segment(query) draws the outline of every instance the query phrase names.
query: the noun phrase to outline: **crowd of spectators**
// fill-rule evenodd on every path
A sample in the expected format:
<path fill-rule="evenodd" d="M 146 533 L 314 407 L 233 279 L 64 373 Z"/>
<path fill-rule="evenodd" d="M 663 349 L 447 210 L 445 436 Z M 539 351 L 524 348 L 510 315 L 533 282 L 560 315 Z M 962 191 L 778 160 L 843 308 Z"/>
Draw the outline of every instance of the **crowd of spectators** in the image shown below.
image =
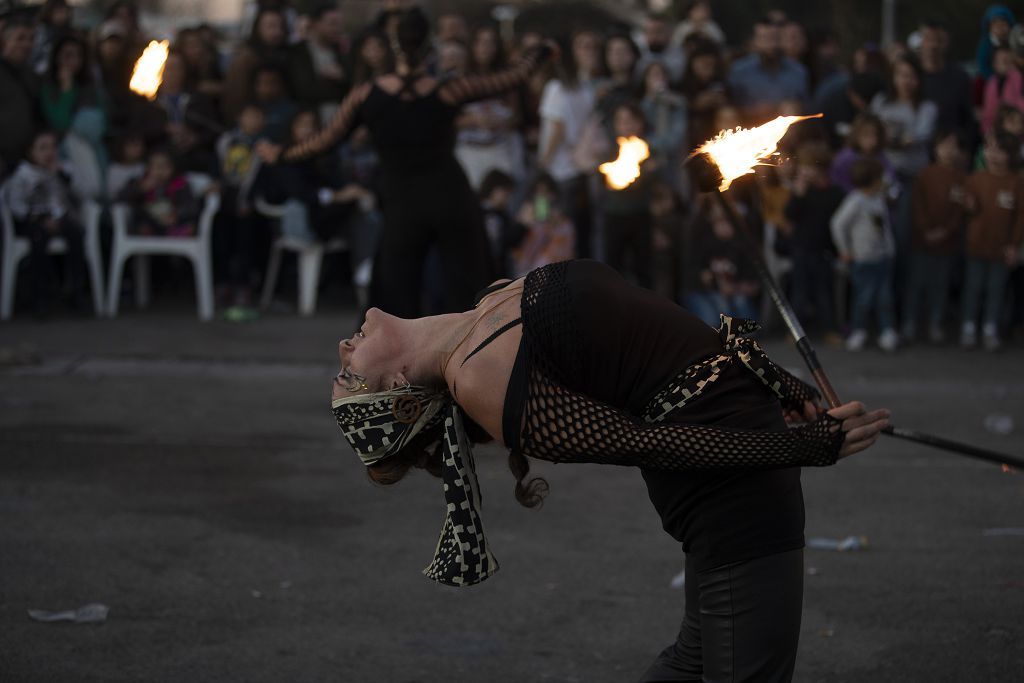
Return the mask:
<path fill-rule="evenodd" d="M 720 130 L 763 123 L 779 114 L 824 114 L 791 130 L 779 148 L 784 162 L 737 182 L 728 197 L 764 241 L 758 246 L 786 286 L 798 314 L 819 335 L 857 351 L 876 333 L 878 346 L 888 351 L 916 342 L 942 343 L 951 331 L 963 347 L 999 348 L 1009 334 L 1024 339 L 1024 175 L 1024 31 L 1008 8 L 994 5 L 985 13 L 975 59 L 961 63 L 948 53 L 948 31 L 941 21 L 926 21 L 899 43 L 859 46 L 844 60 L 836 30 L 819 30 L 777 11 L 757 19 L 749 35 L 727 35 L 716 22 L 709 1 L 695 0 L 676 17 L 652 13 L 638 25 L 578 26 L 567 35 L 470 22 L 455 12 L 435 16 L 430 70 L 440 78 L 497 72 L 549 36 L 564 45 L 560 61 L 511 94 L 468 104 L 461 109 L 454 152 L 480 199 L 496 268 L 512 278 L 545 263 L 578 256 L 603 259 L 639 285 L 657 289 L 716 326 L 719 312 L 759 319 L 770 311 L 744 243 L 717 205 L 695 191 L 683 162 L 691 150 Z M 40 6 L 14 12 L 0 19 L 0 177 L 17 232 L 31 239 L 27 301 L 42 312 L 56 289 L 46 242 L 61 235 L 69 245 L 62 288 L 74 305 L 82 305 L 81 228 L 66 140 L 86 141 L 103 173 L 103 199 L 133 207 L 133 231 L 170 237 L 194 234 L 201 202 L 187 181 L 191 173 L 214 177 L 221 200 L 212 242 L 219 304 L 247 308 L 263 275 L 273 229 L 301 241 L 346 236 L 355 247 L 342 273 L 364 289 L 372 275 L 375 232 L 379 229 L 376 157 L 364 128 L 323 157 L 290 165 L 267 182 L 256 150 L 261 141 L 292 144 L 314 136 L 351 89 L 393 69 L 386 9 L 402 2 L 382 2 L 380 17 L 357 31 L 347 30 L 342 6 L 326 3 L 299 12 L 285 0 L 264 0 L 245 13 L 243 40 L 233 40 L 204 24 L 181 28 L 173 35 L 160 89 L 151 101 L 128 88 L 133 66 L 151 37 L 132 0 L 117 0 L 94 27 L 80 26 L 67 0 L 47 0 Z M 619 137 L 643 137 L 652 152 L 636 181 L 620 191 L 608 188 L 597 166 L 615 157 Z M 260 207 L 267 203 L 278 207 L 272 222 Z"/>

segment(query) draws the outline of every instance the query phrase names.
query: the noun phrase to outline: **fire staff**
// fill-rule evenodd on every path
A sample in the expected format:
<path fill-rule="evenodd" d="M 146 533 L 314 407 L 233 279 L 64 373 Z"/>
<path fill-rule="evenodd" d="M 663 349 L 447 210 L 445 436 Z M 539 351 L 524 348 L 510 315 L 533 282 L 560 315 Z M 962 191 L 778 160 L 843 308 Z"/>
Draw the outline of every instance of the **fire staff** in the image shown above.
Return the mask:
<path fill-rule="evenodd" d="M 426 72 L 425 62 L 430 45 L 428 20 L 418 7 L 400 11 L 389 24 L 388 34 L 396 63 L 395 72 L 353 88 L 322 132 L 305 142 L 284 150 L 266 143 L 258 148 L 265 162 L 295 161 L 327 150 L 361 124 L 366 124 L 381 161 L 381 201 L 384 223 L 369 294 L 369 304 L 406 318 L 420 315 L 420 293 L 426 255 L 435 244 L 440 254 L 445 309 L 460 310 L 469 307 L 474 292 L 495 276 L 479 203 L 454 155 L 455 122 L 462 104 L 494 96 L 520 85 L 555 53 L 548 43 L 531 49 L 511 68 L 494 74 L 462 77 L 440 82 Z"/>

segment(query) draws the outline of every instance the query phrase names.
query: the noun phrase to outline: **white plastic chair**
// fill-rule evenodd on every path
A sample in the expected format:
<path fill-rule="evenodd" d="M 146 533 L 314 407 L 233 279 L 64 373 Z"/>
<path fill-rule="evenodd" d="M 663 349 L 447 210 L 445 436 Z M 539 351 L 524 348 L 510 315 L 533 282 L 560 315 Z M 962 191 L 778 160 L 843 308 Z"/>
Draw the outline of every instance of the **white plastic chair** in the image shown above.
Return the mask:
<path fill-rule="evenodd" d="M 348 243 L 342 238 L 336 238 L 326 243 L 316 241 L 310 242 L 293 237 L 281 235 L 275 240 L 272 246 L 261 298 L 261 308 L 265 309 L 269 308 L 277 283 L 283 252 L 288 251 L 296 253 L 298 268 L 299 312 L 303 317 L 315 314 L 321 266 L 324 255 L 348 250 Z M 279 220 L 283 214 L 283 208 L 279 205 L 270 204 L 261 198 L 257 198 L 254 203 L 256 211 L 266 217 Z"/>
<path fill-rule="evenodd" d="M 15 234 L 14 223 L 7 199 L 7 188 L 5 184 L 0 190 L 0 220 L 3 236 L 3 253 L 0 259 L 0 320 L 8 320 L 12 317 L 17 281 L 18 267 L 20 263 L 31 251 L 29 239 Z M 83 237 L 83 248 L 91 286 L 95 313 L 98 317 L 104 314 L 100 248 L 99 239 L 100 207 L 95 203 L 88 202 L 83 205 L 81 216 L 85 233 Z M 51 254 L 63 254 L 67 252 L 67 244 L 61 237 L 49 240 L 47 251 Z"/>
<path fill-rule="evenodd" d="M 214 303 L 210 241 L 214 217 L 219 209 L 220 199 L 216 192 L 208 192 L 213 182 L 208 176 L 200 174 L 188 174 L 189 187 L 195 195 L 204 197 L 195 237 L 144 236 L 128 234 L 132 209 L 123 203 L 114 204 L 111 209 L 113 228 L 113 240 L 108 290 L 107 310 L 110 316 L 117 316 L 124 265 L 129 258 L 134 257 L 135 279 L 135 297 L 137 306 L 144 308 L 148 305 L 150 289 L 148 256 L 153 255 L 173 255 L 188 258 L 192 263 L 195 279 L 198 315 L 201 320 L 209 320 L 213 317 Z"/>

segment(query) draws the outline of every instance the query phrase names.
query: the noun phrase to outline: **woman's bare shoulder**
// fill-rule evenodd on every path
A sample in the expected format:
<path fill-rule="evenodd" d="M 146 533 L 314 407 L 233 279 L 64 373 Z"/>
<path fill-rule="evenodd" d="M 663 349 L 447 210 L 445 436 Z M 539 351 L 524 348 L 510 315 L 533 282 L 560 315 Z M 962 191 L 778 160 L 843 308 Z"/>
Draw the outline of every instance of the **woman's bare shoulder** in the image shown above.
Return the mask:
<path fill-rule="evenodd" d="M 396 95 L 403 89 L 405 82 L 401 76 L 392 73 L 383 75 L 379 77 L 374 81 L 377 87 L 389 95 Z M 420 76 L 415 82 L 413 87 L 417 95 L 423 96 L 435 89 L 438 83 L 436 79 L 431 76 Z"/>

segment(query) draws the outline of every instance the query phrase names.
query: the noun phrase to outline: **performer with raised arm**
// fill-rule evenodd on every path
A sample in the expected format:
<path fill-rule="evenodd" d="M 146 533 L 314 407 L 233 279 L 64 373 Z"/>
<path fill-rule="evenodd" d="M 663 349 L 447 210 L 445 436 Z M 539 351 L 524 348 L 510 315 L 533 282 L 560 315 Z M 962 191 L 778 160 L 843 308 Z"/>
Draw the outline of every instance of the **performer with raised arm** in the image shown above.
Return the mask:
<path fill-rule="evenodd" d="M 471 304 L 473 292 L 494 277 L 495 267 L 491 260 L 480 204 L 454 154 L 455 122 L 462 104 L 491 97 L 520 85 L 555 53 L 551 43 L 531 49 L 509 69 L 491 74 L 440 81 L 426 73 L 425 62 L 430 46 L 428 21 L 419 7 L 400 11 L 398 18 L 390 23 L 389 37 L 396 64 L 395 71 L 353 88 L 322 132 L 305 142 L 283 150 L 278 146 L 263 143 L 258 150 L 265 162 L 293 161 L 328 150 L 358 126 L 366 124 L 381 161 L 381 205 L 384 223 L 369 294 L 369 304 L 406 318 L 420 315 L 420 291 L 425 258 L 432 244 L 439 248 L 446 310 L 463 310 Z"/>
<path fill-rule="evenodd" d="M 643 681 L 723 680 L 742 681 L 790 681 L 799 637 L 802 601 L 804 510 L 799 467 L 827 465 L 871 446 L 888 422 L 888 410 L 868 411 L 857 401 L 823 412 L 816 391 L 770 361 L 755 341 L 740 336 L 757 328 L 753 322 L 724 317 L 717 331 L 656 293 L 629 284 L 609 266 L 582 259 L 543 266 L 517 280 L 496 282 L 479 295 L 473 311 L 406 320 L 371 307 L 358 334 L 340 343 L 341 370 L 334 382 L 332 406 L 336 421 L 376 482 L 394 484 L 415 465 L 442 477 L 448 512 L 434 560 L 424 573 L 442 583 L 468 586 L 483 580 L 498 568 L 483 535 L 471 443 L 494 439 L 507 446 L 518 501 L 534 507 L 548 490 L 544 480 L 528 478 L 528 456 L 558 463 L 585 462 L 639 466 L 666 531 L 681 543 L 686 554 L 686 611 L 677 640 L 657 657 Z"/>

